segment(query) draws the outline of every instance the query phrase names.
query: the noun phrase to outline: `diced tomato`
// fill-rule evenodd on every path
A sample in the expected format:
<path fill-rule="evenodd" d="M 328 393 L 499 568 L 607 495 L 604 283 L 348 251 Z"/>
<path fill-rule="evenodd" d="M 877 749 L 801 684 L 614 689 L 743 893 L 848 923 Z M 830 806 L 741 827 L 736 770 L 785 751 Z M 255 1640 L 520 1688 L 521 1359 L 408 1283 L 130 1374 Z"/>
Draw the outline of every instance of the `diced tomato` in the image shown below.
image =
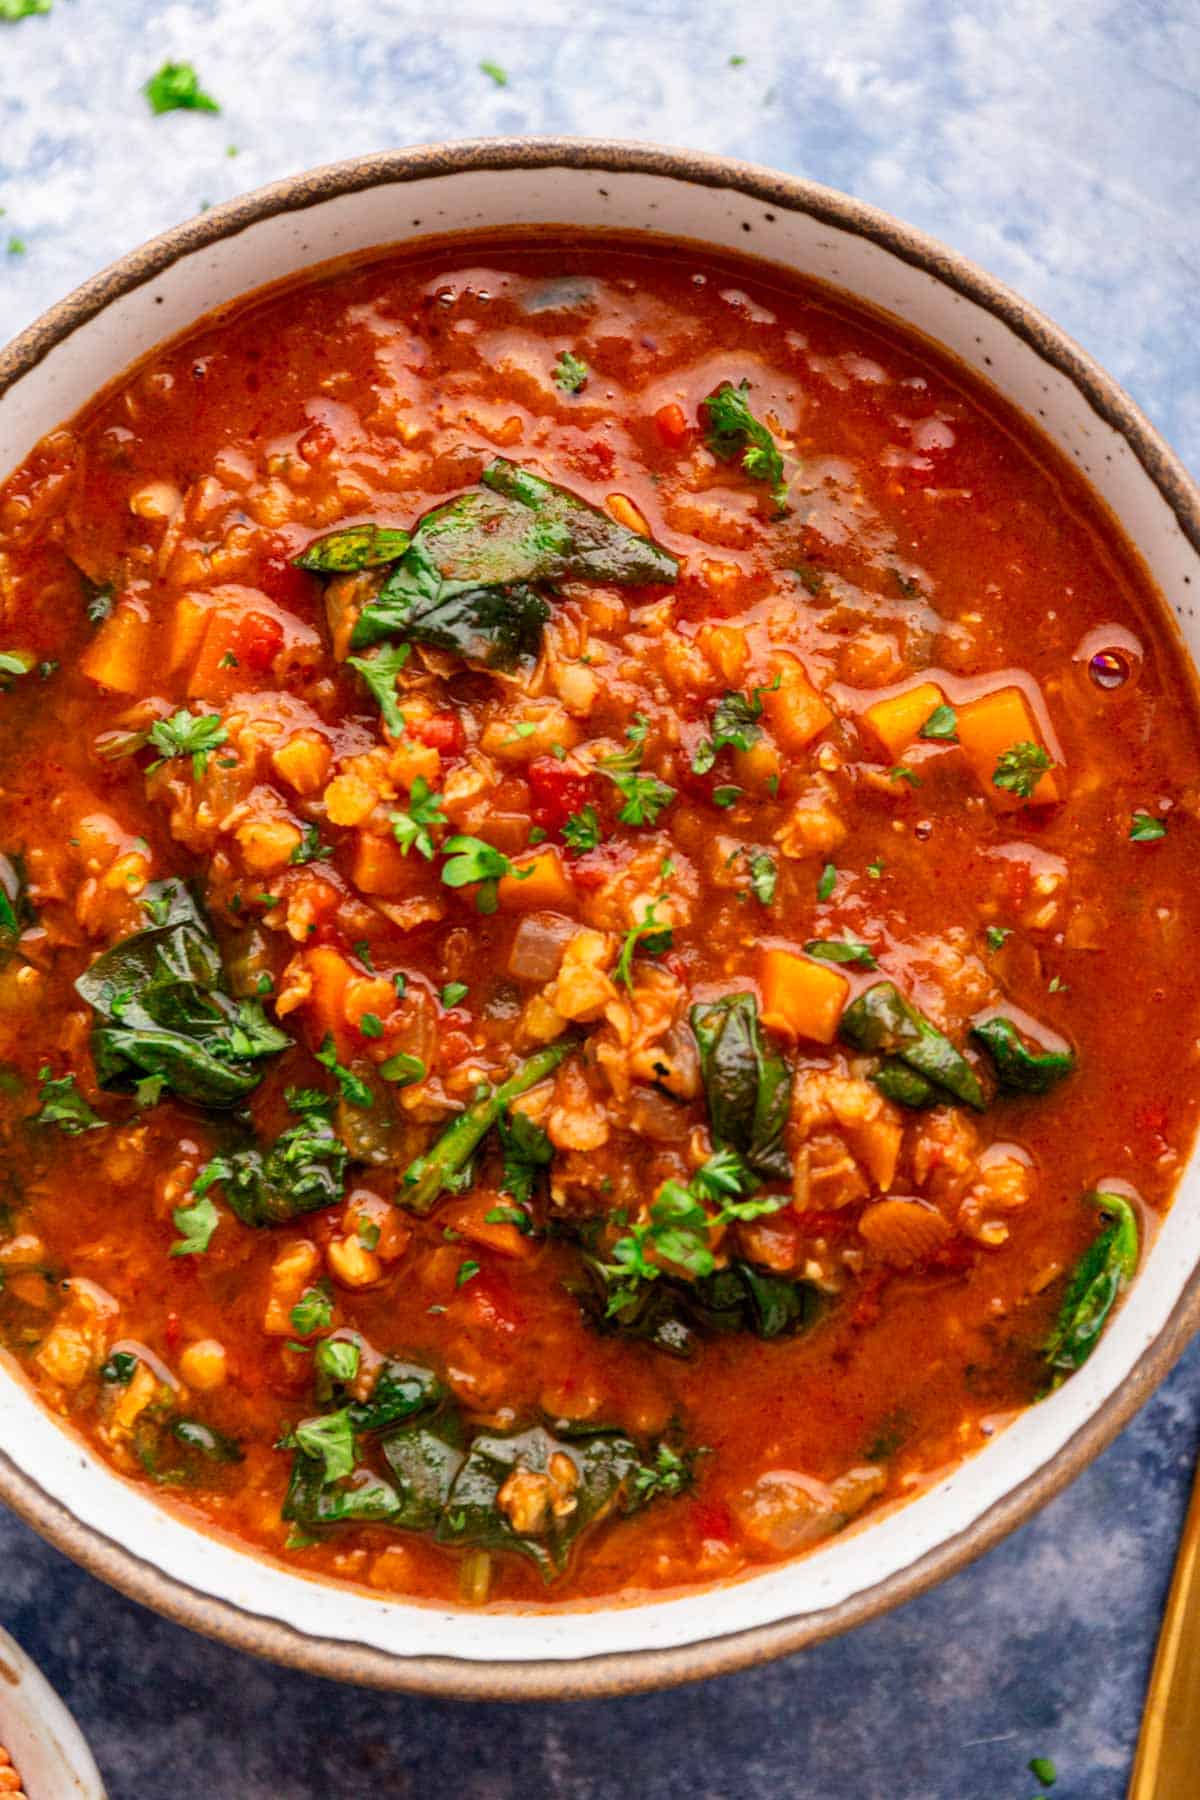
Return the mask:
<path fill-rule="evenodd" d="M 590 785 L 588 777 L 568 769 L 564 764 L 550 757 L 541 757 L 530 762 L 527 775 L 531 796 L 530 814 L 533 824 L 548 832 L 557 832 L 572 814 L 579 811 L 587 801 Z"/>
<path fill-rule="evenodd" d="M 283 645 L 284 635 L 282 627 L 274 617 L 265 613 L 249 612 L 238 621 L 234 634 L 235 652 L 239 666 L 255 675 L 267 672 Z"/>
<path fill-rule="evenodd" d="M 452 756 L 461 752 L 464 742 L 464 734 L 460 718 L 456 713 L 442 712 L 434 715 L 428 720 L 415 724 L 412 729 L 412 734 L 418 741 L 445 756 Z"/>
<path fill-rule="evenodd" d="M 282 606 L 303 616 L 311 615 L 319 594 L 318 579 L 308 572 L 295 567 L 286 549 L 282 547 L 261 559 L 256 573 L 255 584 L 262 592 Z"/>
<path fill-rule="evenodd" d="M 526 1316 L 517 1299 L 511 1283 L 501 1268 L 489 1266 L 483 1267 L 458 1290 L 456 1300 L 477 1324 L 492 1332 L 508 1336 L 521 1332 L 526 1324 Z"/>
<path fill-rule="evenodd" d="M 844 1209 L 820 1211 L 806 1211 L 796 1215 L 797 1223 L 802 1234 L 809 1239 L 846 1236 L 856 1226 L 856 1217 L 853 1207 Z"/>
<path fill-rule="evenodd" d="M 654 415 L 655 424 L 664 443 L 670 448 L 679 449 L 686 441 L 692 428 L 682 408 L 678 403 L 672 402 L 660 407 Z"/>
<path fill-rule="evenodd" d="M 724 1503 L 713 1501 L 695 1501 L 690 1510 L 690 1522 L 697 1536 L 705 1540 L 715 1540 L 726 1543 L 732 1542 L 736 1534 L 731 1512 Z"/>

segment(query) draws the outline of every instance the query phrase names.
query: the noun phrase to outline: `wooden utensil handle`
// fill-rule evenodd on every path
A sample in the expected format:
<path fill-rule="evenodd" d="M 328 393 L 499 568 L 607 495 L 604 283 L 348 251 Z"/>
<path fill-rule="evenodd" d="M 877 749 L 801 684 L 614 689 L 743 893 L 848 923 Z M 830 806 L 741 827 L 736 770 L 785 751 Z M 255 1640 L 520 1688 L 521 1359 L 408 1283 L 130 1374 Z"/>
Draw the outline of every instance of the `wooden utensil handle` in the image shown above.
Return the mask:
<path fill-rule="evenodd" d="M 1200 1794 L 1200 1478 L 1198 1474 L 1183 1532 L 1146 1699 L 1136 1758 L 1127 1800 L 1183 1800 L 1184 1796 Z"/>

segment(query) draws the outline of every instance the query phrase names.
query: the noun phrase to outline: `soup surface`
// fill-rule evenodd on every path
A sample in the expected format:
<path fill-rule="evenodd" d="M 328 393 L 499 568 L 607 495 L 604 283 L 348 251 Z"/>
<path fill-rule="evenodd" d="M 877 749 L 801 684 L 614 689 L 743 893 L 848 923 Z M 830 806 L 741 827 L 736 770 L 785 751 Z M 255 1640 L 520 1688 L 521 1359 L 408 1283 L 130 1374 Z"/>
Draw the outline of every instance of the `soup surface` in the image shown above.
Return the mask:
<path fill-rule="evenodd" d="M 693 250 L 559 236 L 468 242 L 344 269 L 206 321 L 41 444 L 0 493 L 0 1135 L 0 1339 L 44 1397 L 117 1468 L 193 1518 L 304 1570 L 418 1598 L 527 1604 L 702 1585 L 809 1548 L 868 1510 L 915 1494 L 1084 1361 L 1170 1196 L 1195 1123 L 1200 1009 L 1185 947 L 1197 934 L 1197 715 L 1182 656 L 1158 601 L 1107 521 L 1043 444 L 931 348 L 826 293 Z"/>

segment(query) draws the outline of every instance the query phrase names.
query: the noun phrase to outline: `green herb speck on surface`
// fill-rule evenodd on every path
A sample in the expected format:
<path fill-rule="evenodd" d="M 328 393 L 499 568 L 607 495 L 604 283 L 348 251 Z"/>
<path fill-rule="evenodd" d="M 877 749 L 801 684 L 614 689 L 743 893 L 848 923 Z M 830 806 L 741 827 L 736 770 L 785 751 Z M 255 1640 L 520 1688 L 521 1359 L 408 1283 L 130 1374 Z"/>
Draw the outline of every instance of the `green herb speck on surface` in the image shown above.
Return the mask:
<path fill-rule="evenodd" d="M 216 113 L 220 111 L 219 104 L 201 88 L 196 70 L 190 63 L 167 61 L 145 82 L 142 91 L 156 116 L 175 110 L 194 110 Z"/>

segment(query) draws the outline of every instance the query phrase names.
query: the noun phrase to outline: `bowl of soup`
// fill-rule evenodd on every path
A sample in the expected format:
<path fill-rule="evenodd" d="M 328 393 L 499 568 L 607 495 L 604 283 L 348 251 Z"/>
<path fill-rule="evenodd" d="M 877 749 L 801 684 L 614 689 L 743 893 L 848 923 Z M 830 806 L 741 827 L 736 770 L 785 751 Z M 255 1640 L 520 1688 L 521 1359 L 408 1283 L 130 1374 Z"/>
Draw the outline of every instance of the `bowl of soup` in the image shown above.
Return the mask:
<path fill-rule="evenodd" d="M 211 212 L 137 252 L 54 309 L 0 355 L 0 1124 L 0 1493 L 53 1541 L 132 1595 L 224 1640 L 334 1676 L 450 1694 L 532 1696 L 626 1691 L 741 1666 L 865 1620 L 961 1565 L 1044 1502 L 1113 1437 L 1196 1326 L 1195 1136 L 1200 725 L 1193 660 L 1198 498 L 1181 468 L 1117 387 L 1033 308 L 915 232 L 825 189 L 697 154 L 547 140 L 406 151 L 306 175 Z"/>

